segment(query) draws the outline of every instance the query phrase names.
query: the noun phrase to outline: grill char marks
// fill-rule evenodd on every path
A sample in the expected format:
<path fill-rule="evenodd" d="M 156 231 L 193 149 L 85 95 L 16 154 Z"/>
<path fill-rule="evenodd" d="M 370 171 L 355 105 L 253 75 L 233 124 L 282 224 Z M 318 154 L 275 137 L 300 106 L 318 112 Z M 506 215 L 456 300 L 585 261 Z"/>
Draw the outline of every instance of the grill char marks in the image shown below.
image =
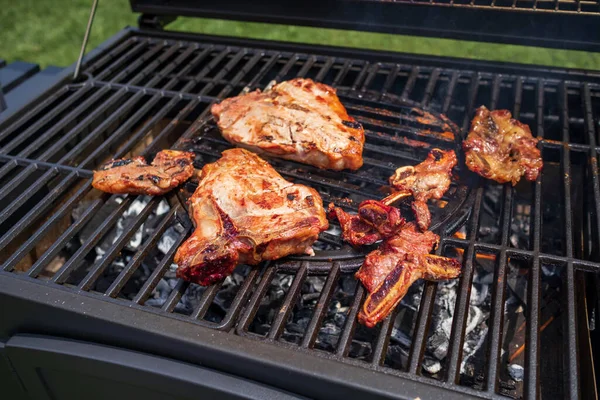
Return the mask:
<path fill-rule="evenodd" d="M 177 251 L 175 261 L 178 265 L 177 276 L 201 285 L 207 285 L 220 281 L 230 274 L 238 263 L 255 265 L 265 260 L 273 260 L 292 254 L 313 254 L 311 246 L 317 239 L 320 232 L 327 229 L 328 225 L 320 196 L 314 189 L 286 181 L 265 161 L 251 152 L 238 148 L 224 151 L 222 157 L 214 163 L 205 165 L 202 171 L 202 178 L 196 190 L 190 199 L 190 213 L 196 229 Z"/>
<path fill-rule="evenodd" d="M 193 175 L 194 171 L 193 161 L 195 157 L 194 153 L 169 150 L 163 150 L 156 155 L 151 165 L 147 164 L 145 158 L 141 156 L 130 159 L 123 159 L 113 160 L 101 166 L 99 170 L 95 171 L 92 184 L 94 188 L 110 193 L 119 194 L 162 195 L 183 183 Z"/>
<path fill-rule="evenodd" d="M 529 126 L 514 119 L 508 110 L 501 110 L 489 111 L 485 106 L 481 106 L 477 111 L 471 125 L 471 129 L 467 138 L 463 143 L 463 149 L 466 154 L 466 164 L 469 169 L 488 179 L 494 180 L 499 183 L 511 182 L 514 187 L 524 175 L 530 181 L 536 180 L 543 166 L 540 150 L 537 147 L 538 140 L 532 136 Z"/>
<path fill-rule="evenodd" d="M 225 139 L 234 144 L 242 146 L 256 152 L 309 164 L 320 168 L 338 170 L 349 169 L 356 170 L 363 165 L 362 154 L 365 139 L 363 127 L 348 115 L 332 87 L 306 79 L 299 78 L 279 83 L 266 92 L 257 91 L 227 99 L 212 106 L 211 110 Z"/>

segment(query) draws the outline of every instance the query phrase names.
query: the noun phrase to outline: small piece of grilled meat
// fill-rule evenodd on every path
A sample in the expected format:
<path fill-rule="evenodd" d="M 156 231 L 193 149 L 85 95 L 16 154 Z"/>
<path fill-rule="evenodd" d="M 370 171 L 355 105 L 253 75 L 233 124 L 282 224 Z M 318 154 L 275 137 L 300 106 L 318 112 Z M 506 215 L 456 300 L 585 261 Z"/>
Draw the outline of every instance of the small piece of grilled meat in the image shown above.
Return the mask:
<path fill-rule="evenodd" d="M 349 115 L 337 96 L 335 89 L 327 85 L 315 82 L 310 79 L 297 78 L 274 85 L 271 89 L 264 92 L 257 90 L 253 92 L 226 99 L 212 106 L 211 110 L 225 139 L 232 143 L 249 149 L 256 152 L 316 166 L 325 169 L 339 170 L 348 169 L 355 170 L 361 167 L 363 163 L 362 155 L 365 138 L 363 127 Z"/>
<path fill-rule="evenodd" d="M 461 264 L 455 259 L 428 254 L 438 245 L 439 237 L 430 231 L 420 232 L 414 223 L 407 223 L 393 236 L 385 240 L 378 249 L 370 253 L 355 276 L 360 280 L 369 293 L 358 316 L 360 322 L 368 327 L 372 327 L 382 320 L 397 306 L 414 282 L 422 278 L 433 281 L 452 279 L 458 277 L 461 271 Z"/>
<path fill-rule="evenodd" d="M 436 148 L 431 150 L 426 159 L 418 165 L 401 167 L 396 170 L 393 176 L 389 178 L 390 183 L 399 194 L 410 193 L 413 197 L 412 209 L 420 229 L 424 231 L 428 228 L 431 222 L 431 216 L 426 202 L 430 199 L 440 199 L 448 189 L 451 183 L 452 174 L 452 170 L 457 164 L 457 158 L 455 152 L 451 150 L 445 151 Z M 389 198 L 395 197 L 393 193 Z"/>
<path fill-rule="evenodd" d="M 328 209 L 329 217 L 337 219 L 339 221 L 342 231 L 342 239 L 354 246 L 370 245 L 376 242 L 392 235 L 401 228 L 405 221 L 402 217 L 399 209 L 388 205 L 381 201 L 373 200 L 367 200 L 360 203 L 358 210 L 358 214 L 354 215 L 348 213 L 339 207 L 335 207 L 333 203 L 330 203 Z"/>
<path fill-rule="evenodd" d="M 481 106 L 477 111 L 471 124 L 471 128 L 467 138 L 463 143 L 463 149 L 466 154 L 466 164 L 469 169 L 488 179 L 492 179 L 499 183 L 511 182 L 513 186 L 517 184 L 523 175 L 530 181 L 536 180 L 543 166 L 540 150 L 536 147 L 539 140 L 532 136 L 529 126 L 511 118 L 511 113 L 507 110 L 501 110 L 489 111 L 485 106 Z"/>
<path fill-rule="evenodd" d="M 320 232 L 329 228 L 321 198 L 314 189 L 286 181 L 272 166 L 255 154 L 243 149 L 237 148 L 224 151 L 221 158 L 215 162 L 204 166 L 199 184 L 189 201 L 190 214 L 196 229 L 177 251 L 174 261 L 178 264 L 177 277 L 202 285 L 208 285 L 221 280 L 230 275 L 238 263 L 255 265 L 264 260 L 275 260 L 291 254 L 314 254 L 311 246 L 317 239 Z"/>
<path fill-rule="evenodd" d="M 99 170 L 94 171 L 92 186 L 97 189 L 110 193 L 117 194 L 160 195 L 167 193 L 190 178 L 194 172 L 193 162 L 195 157 L 194 153 L 171 150 L 161 150 L 149 166 L 144 157 L 140 156 L 129 159 L 121 159 L 113 160 L 101 166 Z"/>

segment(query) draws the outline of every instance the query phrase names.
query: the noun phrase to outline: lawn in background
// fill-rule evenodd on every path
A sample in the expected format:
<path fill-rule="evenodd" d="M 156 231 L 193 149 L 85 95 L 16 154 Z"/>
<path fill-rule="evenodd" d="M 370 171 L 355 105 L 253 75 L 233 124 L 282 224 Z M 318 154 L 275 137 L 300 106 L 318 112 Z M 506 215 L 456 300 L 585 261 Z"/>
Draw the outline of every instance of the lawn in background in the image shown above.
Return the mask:
<path fill-rule="evenodd" d="M 167 29 L 221 35 L 373 49 L 442 56 L 462 57 L 484 60 L 501 61 L 562 67 L 600 70 L 600 54 L 575 51 L 545 49 L 520 46 L 491 44 L 405 36 L 290 26 L 192 18 L 181 18 L 168 26 Z M 67 66 L 76 60 L 87 21 L 92 0 L 0 0 L 0 57 L 8 62 L 19 60 L 38 63 L 43 67 L 50 65 Z M 92 49 L 127 25 L 133 26 L 137 24 L 137 15 L 132 14 L 128 0 L 100 0 L 88 48 Z"/>

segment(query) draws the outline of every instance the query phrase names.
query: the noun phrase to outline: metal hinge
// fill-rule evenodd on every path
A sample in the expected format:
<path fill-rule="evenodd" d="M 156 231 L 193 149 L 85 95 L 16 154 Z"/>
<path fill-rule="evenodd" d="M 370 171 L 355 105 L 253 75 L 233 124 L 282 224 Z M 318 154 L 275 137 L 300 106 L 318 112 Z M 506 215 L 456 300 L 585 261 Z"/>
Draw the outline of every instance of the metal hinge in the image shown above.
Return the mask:
<path fill-rule="evenodd" d="M 138 24 L 140 28 L 153 29 L 157 30 L 161 30 L 168 24 L 174 21 L 178 17 L 174 16 L 156 15 L 145 14 L 141 14 L 138 19 Z"/>

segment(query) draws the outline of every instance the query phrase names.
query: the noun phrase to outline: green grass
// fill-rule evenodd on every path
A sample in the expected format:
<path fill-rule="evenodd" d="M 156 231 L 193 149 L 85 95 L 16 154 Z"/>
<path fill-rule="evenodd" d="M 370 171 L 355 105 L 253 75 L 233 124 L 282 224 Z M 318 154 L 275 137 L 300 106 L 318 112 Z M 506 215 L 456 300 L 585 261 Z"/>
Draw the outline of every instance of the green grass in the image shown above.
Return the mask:
<path fill-rule="evenodd" d="M 539 48 L 438 39 L 315 28 L 192 18 L 181 18 L 169 25 L 167 29 L 222 35 L 361 48 L 443 56 L 462 57 L 483 60 L 501 61 L 562 67 L 600 70 L 600 54 L 566 50 L 552 50 Z M 87 21 L 91 0 L 0 0 L 0 57 L 8 61 L 20 60 L 38 63 L 44 66 L 50 65 L 67 66 L 76 60 Z M 88 49 L 92 49 L 127 25 L 136 26 L 137 15 L 131 13 L 128 0 L 102 0 L 99 4 Z"/>

